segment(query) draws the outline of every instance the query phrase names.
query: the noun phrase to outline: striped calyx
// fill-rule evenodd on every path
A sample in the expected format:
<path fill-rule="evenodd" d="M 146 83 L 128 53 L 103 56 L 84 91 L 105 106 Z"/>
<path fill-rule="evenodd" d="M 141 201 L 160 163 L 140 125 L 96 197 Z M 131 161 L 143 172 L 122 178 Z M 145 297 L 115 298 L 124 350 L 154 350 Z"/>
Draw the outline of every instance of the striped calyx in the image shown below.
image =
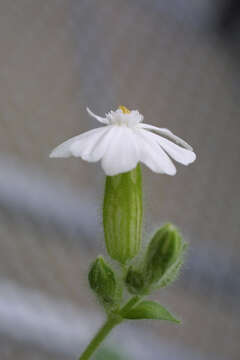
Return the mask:
<path fill-rule="evenodd" d="M 113 176 L 107 176 L 106 180 L 104 200 L 103 211 L 103 221 L 105 240 L 108 253 L 114 259 L 123 264 L 137 255 L 141 245 L 142 211 L 142 183 L 141 168 L 139 163 L 136 168 L 128 172 Z"/>
<path fill-rule="evenodd" d="M 170 269 L 172 265 L 175 265 L 182 256 L 184 242 L 181 237 L 176 228 L 171 224 L 166 224 L 157 231 L 151 240 L 148 246 L 145 259 L 145 271 L 151 283 L 158 283 L 163 276 Z"/>

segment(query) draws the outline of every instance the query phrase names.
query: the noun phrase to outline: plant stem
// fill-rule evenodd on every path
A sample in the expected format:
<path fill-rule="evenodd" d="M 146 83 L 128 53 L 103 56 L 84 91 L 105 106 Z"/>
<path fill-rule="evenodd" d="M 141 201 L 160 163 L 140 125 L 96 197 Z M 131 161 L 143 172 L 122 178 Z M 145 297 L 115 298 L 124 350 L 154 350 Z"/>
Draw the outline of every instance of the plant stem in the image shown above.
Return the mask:
<path fill-rule="evenodd" d="M 120 308 L 119 315 L 122 316 L 124 319 L 124 315 L 140 300 L 140 296 L 133 296 L 122 308 L 121 310 Z"/>
<path fill-rule="evenodd" d="M 101 327 L 89 344 L 85 350 L 79 358 L 79 360 L 88 360 L 103 341 L 113 328 L 121 322 L 123 320 L 118 316 L 116 317 L 112 317 L 108 318 L 104 325 Z"/>
<path fill-rule="evenodd" d="M 92 355 L 99 346 L 115 326 L 119 324 L 123 321 L 124 321 L 124 315 L 140 300 L 140 296 L 133 296 L 119 311 L 117 314 L 114 314 L 108 318 L 104 325 L 102 326 L 96 334 L 78 360 L 89 360 Z"/>

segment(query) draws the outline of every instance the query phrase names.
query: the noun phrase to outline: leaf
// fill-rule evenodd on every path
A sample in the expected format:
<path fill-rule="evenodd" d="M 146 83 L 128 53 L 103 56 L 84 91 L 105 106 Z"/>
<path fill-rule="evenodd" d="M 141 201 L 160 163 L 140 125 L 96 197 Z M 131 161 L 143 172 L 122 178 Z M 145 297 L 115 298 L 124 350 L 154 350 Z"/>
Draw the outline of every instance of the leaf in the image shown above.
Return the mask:
<path fill-rule="evenodd" d="M 161 305 L 159 303 L 152 301 L 143 301 L 137 305 L 128 312 L 124 317 L 127 319 L 149 319 L 166 320 L 177 323 L 181 322 L 175 318 L 172 314 Z"/>

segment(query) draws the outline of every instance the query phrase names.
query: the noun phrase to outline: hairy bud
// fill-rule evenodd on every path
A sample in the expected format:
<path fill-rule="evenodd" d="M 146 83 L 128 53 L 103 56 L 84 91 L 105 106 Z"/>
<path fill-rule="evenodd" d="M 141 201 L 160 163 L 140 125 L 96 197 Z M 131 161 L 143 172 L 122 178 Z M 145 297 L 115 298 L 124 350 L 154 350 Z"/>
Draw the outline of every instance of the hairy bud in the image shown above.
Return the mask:
<path fill-rule="evenodd" d="M 89 272 L 88 278 L 91 289 L 95 292 L 99 300 L 106 308 L 110 308 L 114 306 L 117 302 L 119 297 L 119 291 L 115 275 L 109 264 L 104 261 L 103 257 L 99 256 L 92 265 Z"/>
<path fill-rule="evenodd" d="M 131 267 L 128 270 L 125 280 L 126 285 L 129 292 L 136 295 L 139 295 L 144 293 L 145 285 L 145 279 L 144 274 L 140 271 L 136 270 Z"/>
<path fill-rule="evenodd" d="M 170 224 L 166 224 L 156 232 L 149 244 L 146 255 L 145 260 L 145 270 L 150 281 L 153 283 L 157 282 L 160 279 L 170 266 L 176 262 L 181 252 L 182 248 L 182 240 L 179 234 L 174 226 Z"/>
<path fill-rule="evenodd" d="M 187 245 L 182 239 L 174 225 L 168 224 L 158 230 L 153 237 L 148 246 L 143 263 L 138 269 L 129 268 L 125 280 L 126 285 L 130 293 L 137 294 L 149 294 L 154 288 L 164 287 L 176 280 L 183 262 L 184 255 Z"/>

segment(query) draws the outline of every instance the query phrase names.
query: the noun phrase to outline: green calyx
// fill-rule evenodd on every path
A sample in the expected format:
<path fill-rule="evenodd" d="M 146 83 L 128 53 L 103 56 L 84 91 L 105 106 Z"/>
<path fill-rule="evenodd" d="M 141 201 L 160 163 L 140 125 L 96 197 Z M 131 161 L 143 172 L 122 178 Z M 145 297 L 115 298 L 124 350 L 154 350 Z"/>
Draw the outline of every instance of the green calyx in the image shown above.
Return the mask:
<path fill-rule="evenodd" d="M 117 306 L 117 305 L 121 299 L 121 290 L 118 283 L 114 272 L 108 263 L 104 260 L 102 256 L 98 256 L 98 257 L 92 265 L 89 272 L 88 278 L 90 286 L 97 296 L 100 302 L 102 303 L 106 310 L 110 310 Z"/>
<path fill-rule="evenodd" d="M 132 266 L 130 266 L 127 272 L 126 278 L 125 279 L 125 283 L 130 293 L 136 295 L 144 295 L 144 293 L 146 289 L 146 278 L 141 270 L 134 269 Z"/>
<path fill-rule="evenodd" d="M 149 294 L 153 289 L 164 287 L 175 281 L 178 275 L 184 259 L 184 255 L 187 245 L 182 239 L 174 225 L 168 224 L 158 230 L 153 237 L 148 246 L 143 262 L 139 268 L 135 269 L 131 267 L 128 270 L 125 280 L 126 285 L 130 293 L 135 294 Z"/>
<path fill-rule="evenodd" d="M 181 237 L 178 232 L 174 226 L 170 224 L 166 224 L 156 232 L 149 244 L 146 255 L 145 260 L 145 270 L 149 279 L 150 283 L 157 283 L 163 276 L 171 267 L 171 266 L 176 264 L 181 256 L 182 252 L 182 248 L 183 242 Z"/>
<path fill-rule="evenodd" d="M 142 216 L 143 212 L 142 205 L 142 183 L 141 168 L 139 164 L 137 167 L 131 171 L 114 176 L 107 176 L 106 180 L 103 210 L 103 223 L 105 239 L 107 249 L 109 256 L 122 264 L 124 264 L 137 255 L 140 249 L 141 245 Z"/>

